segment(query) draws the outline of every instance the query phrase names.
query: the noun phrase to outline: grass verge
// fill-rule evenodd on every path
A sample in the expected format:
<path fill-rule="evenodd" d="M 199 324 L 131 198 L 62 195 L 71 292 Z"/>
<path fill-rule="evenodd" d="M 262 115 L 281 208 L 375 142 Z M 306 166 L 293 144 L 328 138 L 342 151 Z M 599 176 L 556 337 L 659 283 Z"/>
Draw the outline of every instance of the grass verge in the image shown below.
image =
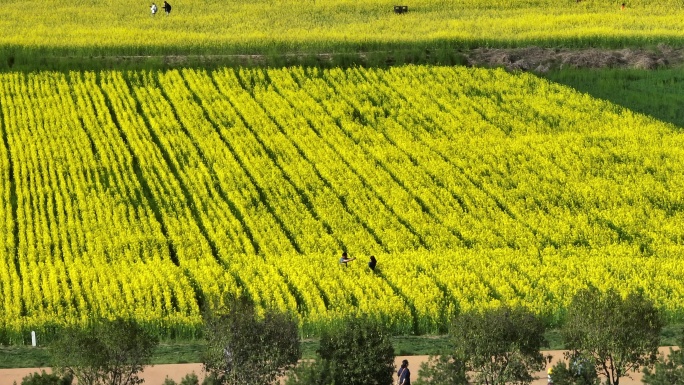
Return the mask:
<path fill-rule="evenodd" d="M 0 49 L 0 72 L 68 71 L 129 70 L 165 70 L 177 68 L 202 68 L 207 70 L 224 67 L 279 67 L 302 66 L 326 68 L 339 67 L 386 67 L 407 64 L 456 65 L 467 65 L 467 60 L 462 50 L 450 48 L 388 47 L 378 51 L 350 52 L 309 53 L 286 53 L 281 52 L 257 54 L 180 54 L 139 55 L 65 56 L 8 56 L 3 59 Z"/>
<path fill-rule="evenodd" d="M 172 364 L 201 362 L 204 349 L 206 345 L 203 340 L 191 340 L 189 341 L 176 341 L 162 342 L 156 349 L 152 359 L 152 364 Z M 0 347 L 0 369 L 46 367 L 50 365 L 50 354 L 48 349 L 44 347 L 13 346 L 9 347 Z M 424 355 L 435 355 L 449 347 L 449 336 L 441 335 L 439 336 L 397 336 L 392 338 L 396 356 Z M 684 324 L 667 325 L 661 333 L 661 345 L 666 346 L 677 345 L 684 335 Z M 556 329 L 548 330 L 545 336 L 548 343 L 545 349 L 552 350 L 559 350 L 564 348 L 560 331 Z M 319 340 L 315 339 L 302 340 L 302 359 L 312 359 L 316 357 L 316 351 L 319 345 Z"/>

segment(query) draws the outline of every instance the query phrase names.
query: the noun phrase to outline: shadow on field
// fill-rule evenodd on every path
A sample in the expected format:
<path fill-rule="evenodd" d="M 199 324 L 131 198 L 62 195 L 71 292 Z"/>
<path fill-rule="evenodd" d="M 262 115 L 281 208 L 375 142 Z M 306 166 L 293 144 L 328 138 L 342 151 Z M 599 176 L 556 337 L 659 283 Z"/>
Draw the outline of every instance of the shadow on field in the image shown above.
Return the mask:
<path fill-rule="evenodd" d="M 571 69 L 550 71 L 541 75 L 551 81 L 566 85 L 597 98 L 603 99 L 622 106 L 636 112 L 649 115 L 659 120 L 673 124 L 680 129 L 684 129 L 684 111 L 681 107 L 681 102 L 684 98 L 684 73 L 682 69 L 670 68 L 668 69 L 645 70 L 627 69 Z"/>

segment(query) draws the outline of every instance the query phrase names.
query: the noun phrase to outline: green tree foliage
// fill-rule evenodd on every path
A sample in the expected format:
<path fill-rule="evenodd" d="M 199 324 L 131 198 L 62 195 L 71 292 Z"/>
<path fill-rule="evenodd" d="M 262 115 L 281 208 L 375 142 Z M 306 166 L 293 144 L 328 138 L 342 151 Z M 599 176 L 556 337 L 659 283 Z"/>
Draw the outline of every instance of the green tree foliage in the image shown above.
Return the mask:
<path fill-rule="evenodd" d="M 192 373 L 188 374 L 181 380 L 180 385 L 199 385 L 199 381 L 198 377 L 195 373 Z"/>
<path fill-rule="evenodd" d="M 200 385 L 199 379 L 194 372 L 189 374 L 182 378 L 180 383 L 176 383 L 174 380 L 167 377 L 162 385 Z M 207 375 L 201 383 L 203 385 L 218 385 L 222 382 L 212 375 Z"/>
<path fill-rule="evenodd" d="M 606 382 L 611 385 L 619 385 L 620 378 L 651 365 L 656 361 L 661 331 L 664 323 L 661 315 L 652 302 L 640 293 L 631 293 L 624 298 L 613 289 L 603 293 L 593 286 L 578 292 L 570 304 L 562 333 L 567 348 L 571 351 L 571 355 L 589 357 L 593 360 L 595 370 L 606 378 Z"/>
<path fill-rule="evenodd" d="M 205 318 L 205 335 L 209 343 L 203 360 L 206 371 L 219 383 L 228 384 L 260 385 L 273 383 L 286 371 L 293 367 L 301 356 L 297 323 L 291 315 L 273 310 L 266 310 L 263 316 L 258 316 L 254 306 L 249 300 L 243 298 L 229 301 L 231 307 L 226 311 L 207 314 Z"/>
<path fill-rule="evenodd" d="M 467 385 L 468 382 L 466 374 L 464 361 L 453 356 L 453 354 L 446 353 L 436 356 L 430 356 L 427 362 L 422 363 L 419 372 L 420 377 L 415 383 L 419 385 L 429 384 L 434 385 Z"/>
<path fill-rule="evenodd" d="M 291 385 L 297 384 L 318 385 L 341 384 L 348 385 L 388 385 L 393 383 L 394 363 L 394 350 L 389 333 L 385 326 L 367 318 L 348 319 L 337 329 L 325 332 L 321 335 L 320 346 L 317 352 L 318 358 L 312 363 L 302 365 L 287 382 Z"/>
<path fill-rule="evenodd" d="M 661 355 L 655 365 L 654 371 L 648 368 L 644 368 L 644 373 L 643 382 L 648 385 L 684 385 L 684 354 L 681 349 L 684 348 L 684 336 L 679 343 L 680 349 L 676 350 L 670 348 L 667 356 Z"/>
<path fill-rule="evenodd" d="M 67 375 L 62 377 L 55 373 L 50 374 L 43 371 L 40 373 L 33 373 L 27 376 L 22 379 L 21 385 L 71 385 L 73 381 L 73 377 Z"/>
<path fill-rule="evenodd" d="M 158 342 L 157 337 L 153 335 L 135 322 L 128 320 L 118 319 L 113 321 L 102 320 L 86 328 L 69 328 L 62 331 L 54 342 L 49 346 L 54 362 L 53 366 L 57 373 L 75 377 L 80 385 L 135 385 L 144 382 L 138 375 L 143 369 L 144 365 L 149 364 L 152 353 Z"/>
<path fill-rule="evenodd" d="M 473 380 L 477 383 L 490 385 L 509 384 L 530 384 L 533 380 L 533 373 L 544 368 L 544 358 L 540 352 L 542 346 L 545 342 L 544 336 L 545 326 L 532 312 L 522 308 L 504 307 L 488 310 L 481 313 L 471 312 L 460 314 L 455 318 L 450 331 L 454 345 L 452 356 L 454 363 L 444 367 L 457 370 L 456 377 L 461 379 L 462 368 L 458 362 L 463 362 L 466 370 L 473 373 Z"/>
<path fill-rule="evenodd" d="M 331 376 L 326 371 L 325 365 L 318 361 L 309 361 L 301 364 L 291 372 L 286 382 L 286 385 L 328 385 L 333 384 L 330 380 Z"/>
<path fill-rule="evenodd" d="M 560 361 L 552 367 L 551 376 L 554 385 L 600 385 L 600 380 L 596 371 L 593 358 L 579 356 L 571 357 L 569 356 L 569 363 L 566 361 Z"/>
<path fill-rule="evenodd" d="M 200 385 L 199 379 L 197 375 L 193 372 L 188 374 L 182 378 L 180 383 L 178 384 L 172 379 L 167 377 L 162 385 Z M 203 385 L 212 385 L 211 380 L 207 377 L 203 383 Z"/>

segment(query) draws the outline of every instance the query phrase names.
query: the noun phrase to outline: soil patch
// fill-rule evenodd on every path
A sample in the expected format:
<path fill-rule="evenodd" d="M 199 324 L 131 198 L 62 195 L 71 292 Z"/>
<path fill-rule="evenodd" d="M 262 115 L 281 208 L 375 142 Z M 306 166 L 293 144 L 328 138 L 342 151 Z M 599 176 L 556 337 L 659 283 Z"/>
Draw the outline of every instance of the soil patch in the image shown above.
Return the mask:
<path fill-rule="evenodd" d="M 467 51 L 462 53 L 470 66 L 503 67 L 509 70 L 533 71 L 543 73 L 552 69 L 575 68 L 619 68 L 642 69 L 650 70 L 659 68 L 676 67 L 684 64 L 684 48 L 673 48 L 666 45 L 659 45 L 651 50 L 628 48 L 613 50 L 593 48 L 587 49 L 566 49 L 533 47 L 505 49 L 495 48 L 480 48 Z"/>

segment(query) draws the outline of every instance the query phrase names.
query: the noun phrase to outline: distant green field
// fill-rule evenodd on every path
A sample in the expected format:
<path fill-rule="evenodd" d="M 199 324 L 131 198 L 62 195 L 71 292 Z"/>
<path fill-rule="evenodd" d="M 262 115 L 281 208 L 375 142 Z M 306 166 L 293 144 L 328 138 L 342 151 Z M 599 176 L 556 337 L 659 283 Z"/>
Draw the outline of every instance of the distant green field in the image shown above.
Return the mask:
<path fill-rule="evenodd" d="M 246 293 L 260 308 L 274 307 L 297 314 L 303 335 L 315 335 L 349 315 L 369 314 L 400 334 L 440 333 L 455 312 L 510 304 L 528 307 L 552 324 L 557 324 L 574 292 L 586 285 L 647 293 L 672 321 L 684 319 L 683 218 L 684 206 L 683 147 L 681 128 L 528 74 L 459 67 L 406 66 L 387 69 L 253 69 L 0 73 L 0 208 L 0 291 L 3 297 L 0 340 L 20 344 L 28 330 L 37 329 L 43 340 L 59 325 L 86 323 L 97 317 L 132 317 L 164 337 L 196 336 L 201 306 L 218 307 L 226 294 Z M 337 264 L 342 249 L 359 258 L 348 267 Z M 369 254 L 378 256 L 380 272 L 372 273 L 365 265 Z"/>
<path fill-rule="evenodd" d="M 406 48 L 447 49 L 480 46 L 539 46 L 592 47 L 654 46 L 661 43 L 680 46 L 684 40 L 684 9 L 681 1 L 630 0 L 625 10 L 621 10 L 619 1 L 584 0 L 580 2 L 547 0 L 530 1 L 448 0 L 417 0 L 407 3 L 410 12 L 401 15 L 393 14 L 394 0 L 294 0 L 208 1 L 174 0 L 171 15 L 167 17 L 161 12 L 152 18 L 147 2 L 129 0 L 114 1 L 94 0 L 47 0 L 43 1 L 7 0 L 0 3 L 0 55 L 3 59 L 1 65 L 48 62 L 57 57 L 92 57 L 126 55 L 187 55 L 264 54 L 374 51 Z"/>

